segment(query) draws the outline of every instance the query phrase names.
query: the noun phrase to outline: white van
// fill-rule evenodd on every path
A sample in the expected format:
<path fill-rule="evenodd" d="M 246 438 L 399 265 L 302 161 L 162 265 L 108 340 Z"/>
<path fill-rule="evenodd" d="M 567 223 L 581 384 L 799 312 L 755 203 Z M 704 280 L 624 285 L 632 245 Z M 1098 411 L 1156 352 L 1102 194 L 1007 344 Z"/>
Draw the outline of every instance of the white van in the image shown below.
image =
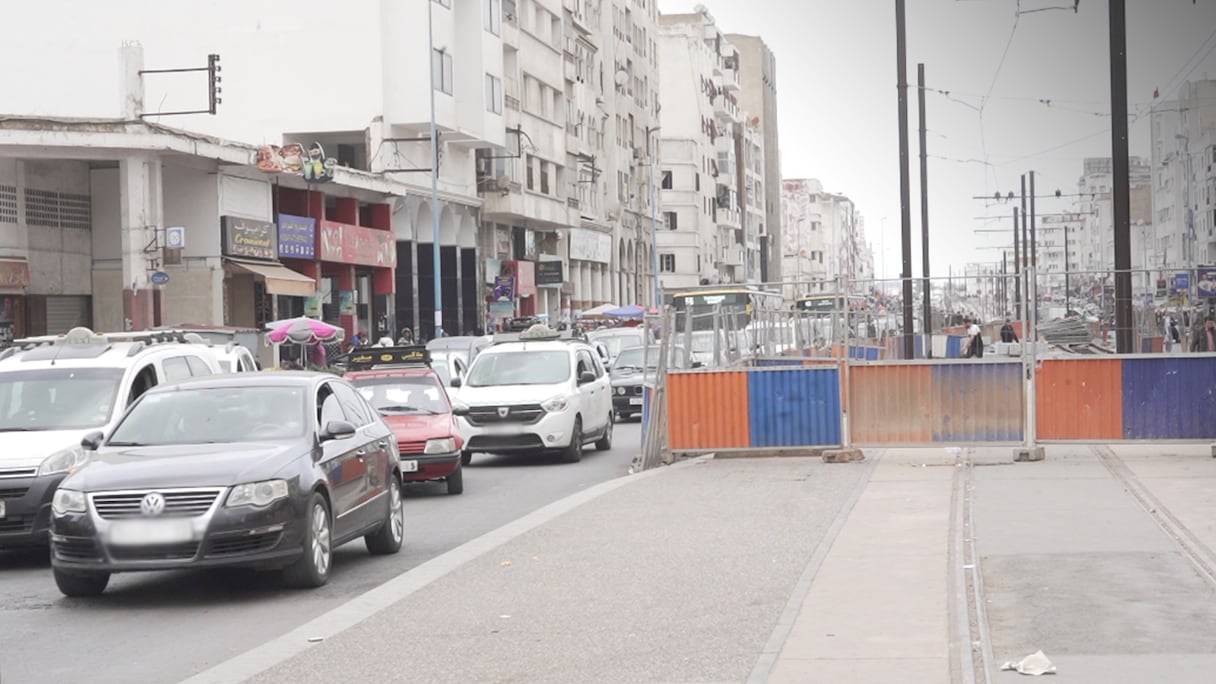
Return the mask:
<path fill-rule="evenodd" d="M 58 484 L 84 460 L 80 439 L 91 431 L 108 431 L 131 403 L 151 387 L 198 376 L 222 373 L 211 347 L 180 334 L 161 332 L 98 334 L 86 328 L 75 328 L 65 335 L 20 339 L 0 354 L 0 492 L 0 547 L 46 544 L 52 496 Z"/>

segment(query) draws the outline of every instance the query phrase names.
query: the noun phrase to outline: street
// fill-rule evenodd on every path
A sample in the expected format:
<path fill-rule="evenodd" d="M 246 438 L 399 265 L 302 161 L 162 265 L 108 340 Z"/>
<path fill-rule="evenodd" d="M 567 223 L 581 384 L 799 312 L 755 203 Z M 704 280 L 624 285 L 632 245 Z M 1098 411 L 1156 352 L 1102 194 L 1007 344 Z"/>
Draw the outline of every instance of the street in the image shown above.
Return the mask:
<path fill-rule="evenodd" d="M 505 457 L 477 454 L 465 477 L 465 494 L 447 497 L 442 484 L 410 485 L 406 495 L 407 530 L 405 547 L 397 556 L 371 557 L 359 540 L 336 550 L 333 574 L 325 588 L 306 592 L 281 589 L 274 575 L 240 571 L 128 574 L 115 576 L 104 596 L 89 601 L 63 598 L 52 580 L 45 552 L 0 552 L 0 632 L 5 646 L 0 654 L 0 681 L 9 684 L 28 682 L 176 682 L 265 642 L 430 559 L 565 496 L 626 473 L 641 440 L 638 422 L 617 425 L 614 450 L 604 453 L 588 448 L 581 463 L 567 466 L 550 457 Z"/>

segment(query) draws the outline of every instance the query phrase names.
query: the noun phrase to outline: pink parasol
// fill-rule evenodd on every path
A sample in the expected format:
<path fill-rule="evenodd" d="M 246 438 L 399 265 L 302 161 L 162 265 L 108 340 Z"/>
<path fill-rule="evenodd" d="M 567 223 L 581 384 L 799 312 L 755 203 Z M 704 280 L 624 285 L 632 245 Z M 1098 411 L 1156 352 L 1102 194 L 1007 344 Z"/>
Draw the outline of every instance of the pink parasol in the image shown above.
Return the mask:
<path fill-rule="evenodd" d="M 344 338 L 344 330 L 319 320 L 306 317 L 303 317 L 287 321 L 268 333 L 268 339 L 275 344 L 289 343 L 302 344 L 330 343 L 340 341 Z"/>

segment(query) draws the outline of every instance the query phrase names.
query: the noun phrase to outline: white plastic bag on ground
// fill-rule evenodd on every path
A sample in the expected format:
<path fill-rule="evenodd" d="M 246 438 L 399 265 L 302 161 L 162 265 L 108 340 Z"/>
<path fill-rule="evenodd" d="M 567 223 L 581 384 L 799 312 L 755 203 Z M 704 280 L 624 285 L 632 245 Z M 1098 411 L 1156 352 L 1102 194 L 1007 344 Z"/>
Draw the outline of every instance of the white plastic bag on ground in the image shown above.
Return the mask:
<path fill-rule="evenodd" d="M 1006 662 L 999 668 L 1003 671 L 1011 670 L 1026 675 L 1037 676 L 1047 674 L 1056 674 L 1056 668 L 1045 654 L 1040 650 L 1035 653 L 1025 657 L 1019 662 Z"/>

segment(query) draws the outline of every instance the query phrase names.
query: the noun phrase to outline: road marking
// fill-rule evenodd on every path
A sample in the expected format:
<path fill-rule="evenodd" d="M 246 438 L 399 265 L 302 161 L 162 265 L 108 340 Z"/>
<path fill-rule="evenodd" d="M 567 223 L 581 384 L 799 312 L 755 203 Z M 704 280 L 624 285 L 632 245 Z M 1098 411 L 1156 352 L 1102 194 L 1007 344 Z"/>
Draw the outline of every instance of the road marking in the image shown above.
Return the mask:
<path fill-rule="evenodd" d="M 276 638 L 184 680 L 180 684 L 228 684 L 245 681 L 306 651 L 309 647 L 354 626 L 438 580 L 465 564 L 534 529 L 561 516 L 582 505 L 623 486 L 675 468 L 687 467 L 706 462 L 712 454 L 671 465 L 609 480 L 561 499 L 463 544 L 389 580 Z"/>
<path fill-rule="evenodd" d="M 776 625 L 758 659 L 747 681 L 748 684 L 763 684 L 767 682 L 789 635 L 800 613 L 817 573 L 857 502 L 865 491 L 875 468 L 885 451 L 872 455 L 867 455 L 866 469 L 854 490 L 848 497 L 808 561 Z"/>

